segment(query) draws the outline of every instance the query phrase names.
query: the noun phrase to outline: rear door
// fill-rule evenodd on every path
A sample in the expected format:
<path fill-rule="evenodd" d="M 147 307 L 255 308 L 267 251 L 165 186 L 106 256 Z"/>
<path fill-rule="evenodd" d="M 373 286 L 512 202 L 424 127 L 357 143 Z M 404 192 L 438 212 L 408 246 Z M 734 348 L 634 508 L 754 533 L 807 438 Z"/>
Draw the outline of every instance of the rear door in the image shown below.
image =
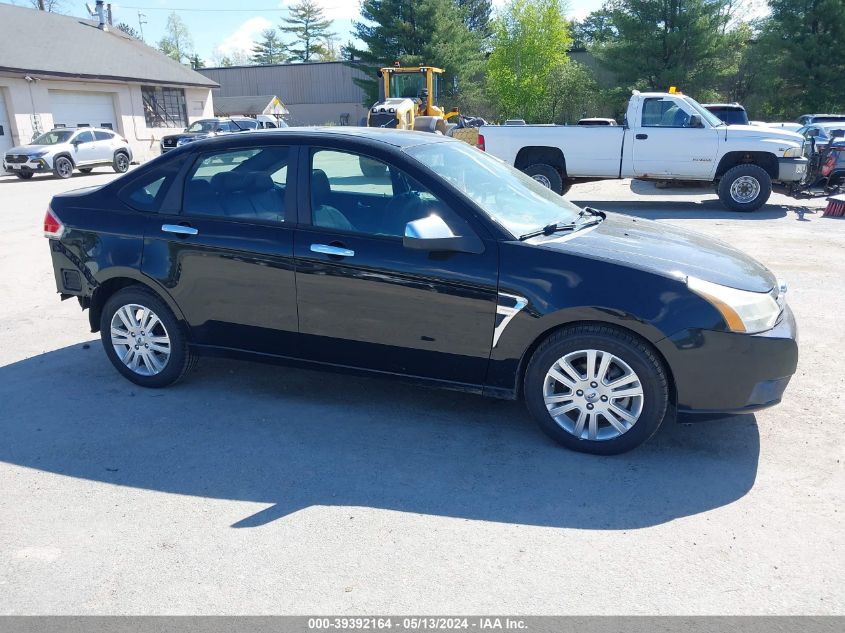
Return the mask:
<path fill-rule="evenodd" d="M 111 132 L 103 130 L 94 130 L 94 149 L 97 161 L 102 162 L 112 162 L 114 155 L 114 145 L 115 135 Z"/>
<path fill-rule="evenodd" d="M 245 144 L 201 153 L 187 170 L 182 191 L 181 211 L 152 215 L 146 234 L 143 271 L 165 286 L 181 309 L 191 329 L 192 340 L 199 345 L 246 350 L 267 354 L 294 355 L 298 330 L 293 252 L 293 227 L 296 221 L 295 182 L 297 147 L 275 142 L 250 146 Z"/>
<path fill-rule="evenodd" d="M 307 168 L 302 169 L 300 207 L 309 207 L 310 224 L 303 224 L 296 237 L 297 283 L 302 355 L 311 360 L 476 385 L 483 384 L 490 351 L 497 303 L 498 247 L 479 226 L 471 226 L 460 207 L 460 203 L 443 191 L 443 185 L 407 171 L 388 160 L 377 160 L 357 154 L 353 147 L 312 147 Z M 406 249 L 402 243 L 406 223 L 433 213 L 440 215 L 458 236 L 474 232 L 485 243 L 483 253 L 440 253 Z"/>

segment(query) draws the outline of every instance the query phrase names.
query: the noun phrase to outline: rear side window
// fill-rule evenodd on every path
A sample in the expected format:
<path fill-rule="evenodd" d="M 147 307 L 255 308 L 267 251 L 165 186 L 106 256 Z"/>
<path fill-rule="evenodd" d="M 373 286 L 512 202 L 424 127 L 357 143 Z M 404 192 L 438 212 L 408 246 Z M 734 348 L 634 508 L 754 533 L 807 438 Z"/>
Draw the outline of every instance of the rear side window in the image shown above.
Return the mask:
<path fill-rule="evenodd" d="M 240 120 L 235 121 L 235 122 L 239 128 L 244 129 L 255 129 L 258 127 L 258 123 L 254 120 L 250 119 L 246 119 Z"/>
<path fill-rule="evenodd" d="M 104 131 L 99 130 L 94 132 L 94 136 L 96 141 L 110 140 L 114 138 L 114 134 Z"/>
<path fill-rule="evenodd" d="M 270 146 L 261 148 L 247 148 L 202 154 L 185 182 L 183 201 L 183 214 L 197 216 L 211 216 L 226 219 L 250 220 L 268 222 L 284 222 L 287 216 L 286 193 L 287 168 L 290 152 L 287 146 Z"/>
<path fill-rule="evenodd" d="M 118 197 L 129 206 L 137 210 L 155 212 L 160 210 L 163 201 L 178 172 L 180 166 L 178 161 L 171 161 L 159 168 L 150 170 L 136 177 L 118 192 Z"/>

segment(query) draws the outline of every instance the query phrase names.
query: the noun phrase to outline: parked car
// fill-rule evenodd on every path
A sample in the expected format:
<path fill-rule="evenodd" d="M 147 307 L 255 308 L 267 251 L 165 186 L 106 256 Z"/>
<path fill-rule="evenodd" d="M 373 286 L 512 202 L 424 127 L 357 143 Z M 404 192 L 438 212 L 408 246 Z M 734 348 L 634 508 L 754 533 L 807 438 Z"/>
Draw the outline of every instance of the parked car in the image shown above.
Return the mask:
<path fill-rule="evenodd" d="M 522 398 L 544 431 L 568 448 L 606 455 L 637 447 L 657 430 L 670 406 L 682 412 L 749 412 L 778 403 L 797 363 L 796 325 L 785 299 L 786 286 L 761 264 L 724 243 L 668 225 L 575 206 L 515 169 L 455 139 L 426 133 L 346 127 L 230 135 L 179 148 L 102 187 L 58 195 L 52 199 L 44 221 L 59 294 L 78 298 L 115 369 L 130 381 L 145 387 L 166 387 L 183 377 L 200 354 L 220 354 L 386 376 L 502 398 Z M 383 174 L 369 177 L 360 170 L 361 157 L 384 164 Z"/>
<path fill-rule="evenodd" d="M 716 116 L 727 125 L 749 125 L 750 123 L 745 108 L 741 105 L 737 103 L 732 103 L 728 104 L 701 104 L 704 108 Z"/>
<path fill-rule="evenodd" d="M 225 134 L 248 131 L 253 131 L 262 127 L 256 119 L 245 117 L 220 117 L 209 119 L 203 119 L 196 121 L 190 125 L 181 133 L 164 136 L 160 142 L 160 149 L 162 154 L 188 143 Z"/>
<path fill-rule="evenodd" d="M 603 118 L 593 117 L 591 118 L 583 118 L 578 121 L 577 125 L 586 126 L 616 126 L 617 122 L 611 118 Z"/>
<path fill-rule="evenodd" d="M 20 179 L 30 179 L 34 174 L 51 173 L 62 179 L 70 178 L 76 168 L 83 173 L 90 173 L 94 167 L 107 165 L 112 167 L 117 173 L 125 173 L 131 164 L 133 153 L 127 140 L 111 130 L 102 128 L 57 128 L 39 136 L 29 144 L 12 148 L 3 155 L 3 167 L 5 171 L 13 173 Z"/>
<path fill-rule="evenodd" d="M 791 122 L 765 122 L 760 125 L 767 127 L 777 128 L 789 131 L 796 132 L 803 126 L 799 123 Z"/>
<path fill-rule="evenodd" d="M 845 121 L 845 114 L 807 114 L 800 116 L 797 120 L 801 126 L 806 126 L 815 123 Z"/>
<path fill-rule="evenodd" d="M 787 194 L 800 187 L 806 171 L 807 159 L 802 156 L 803 138 L 797 134 L 780 130 L 747 126 L 728 126 L 691 98 L 677 93 L 635 93 L 629 101 L 625 126 L 483 126 L 480 131 L 479 147 L 521 170 L 559 194 L 565 193 L 573 182 L 580 180 L 612 179 L 629 177 L 657 181 L 701 181 L 713 183 L 723 205 L 737 211 L 752 211 L 764 205 L 771 193 L 773 183 L 782 185 Z"/>

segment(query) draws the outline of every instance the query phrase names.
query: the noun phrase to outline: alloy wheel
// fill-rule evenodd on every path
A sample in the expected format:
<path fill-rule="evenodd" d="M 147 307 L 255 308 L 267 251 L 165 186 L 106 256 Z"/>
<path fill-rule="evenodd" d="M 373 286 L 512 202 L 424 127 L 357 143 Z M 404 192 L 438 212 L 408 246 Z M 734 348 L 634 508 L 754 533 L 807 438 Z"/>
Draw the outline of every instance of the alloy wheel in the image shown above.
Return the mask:
<path fill-rule="evenodd" d="M 171 343 L 169 335 L 163 323 L 157 315 L 147 307 L 136 304 L 127 304 L 115 311 L 111 321 L 111 342 L 117 356 L 125 366 L 135 373 L 144 376 L 153 376 L 164 370 L 170 358 L 171 352 Z"/>
<path fill-rule="evenodd" d="M 72 175 L 73 167 L 72 163 L 68 159 L 60 158 L 57 163 L 56 168 L 62 178 L 67 178 Z"/>
<path fill-rule="evenodd" d="M 622 359 L 608 352 L 594 349 L 573 351 L 554 362 L 546 374 L 543 386 L 544 403 L 549 414 L 558 426 L 579 439 L 601 441 L 614 439 L 629 431 L 636 423 L 642 413 L 644 401 L 643 387 L 640 379 L 631 367 Z"/>
<path fill-rule="evenodd" d="M 121 172 L 125 172 L 128 168 L 129 164 L 128 157 L 122 153 L 118 153 L 115 159 L 117 168 Z"/>

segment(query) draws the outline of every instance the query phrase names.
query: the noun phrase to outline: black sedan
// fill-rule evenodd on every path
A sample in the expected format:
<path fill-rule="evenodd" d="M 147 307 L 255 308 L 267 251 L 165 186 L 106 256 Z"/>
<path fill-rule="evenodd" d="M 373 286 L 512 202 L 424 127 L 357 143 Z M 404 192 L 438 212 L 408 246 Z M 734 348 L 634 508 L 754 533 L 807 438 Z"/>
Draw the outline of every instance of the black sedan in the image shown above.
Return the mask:
<path fill-rule="evenodd" d="M 577 207 L 509 166 L 459 141 L 430 134 L 357 128 L 326 128 L 226 136 L 181 147 L 104 186 L 54 197 L 45 220 L 59 293 L 77 296 L 114 367 L 134 384 L 162 388 L 184 377 L 199 355 L 230 355 L 395 377 L 497 397 L 522 398 L 544 431 L 568 448 L 605 455 L 629 450 L 653 435 L 670 410 L 705 413 L 748 412 L 778 403 L 797 364 L 796 325 L 784 298 L 785 288 L 765 266 L 723 243 L 664 224 Z"/>

